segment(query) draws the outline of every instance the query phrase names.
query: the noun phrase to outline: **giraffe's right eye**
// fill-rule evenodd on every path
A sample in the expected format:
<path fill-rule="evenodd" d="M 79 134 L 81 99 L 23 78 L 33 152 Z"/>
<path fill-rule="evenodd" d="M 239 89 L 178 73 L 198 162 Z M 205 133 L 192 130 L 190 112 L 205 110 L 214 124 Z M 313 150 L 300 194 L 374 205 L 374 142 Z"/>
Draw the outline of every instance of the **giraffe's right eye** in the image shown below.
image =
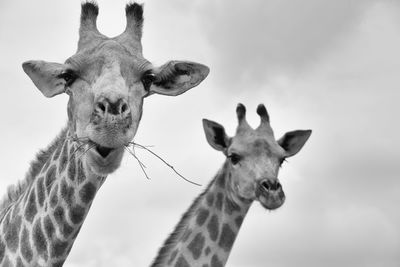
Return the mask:
<path fill-rule="evenodd" d="M 236 165 L 241 160 L 241 156 L 235 153 L 233 153 L 228 156 L 228 157 L 233 165 Z"/>

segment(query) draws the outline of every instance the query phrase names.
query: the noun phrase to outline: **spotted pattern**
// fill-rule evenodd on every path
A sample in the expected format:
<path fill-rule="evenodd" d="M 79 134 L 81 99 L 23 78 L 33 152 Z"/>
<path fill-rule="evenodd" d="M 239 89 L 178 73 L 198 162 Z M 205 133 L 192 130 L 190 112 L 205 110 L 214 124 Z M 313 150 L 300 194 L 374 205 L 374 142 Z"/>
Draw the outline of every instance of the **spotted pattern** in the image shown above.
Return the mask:
<path fill-rule="evenodd" d="M 214 200 L 214 194 L 210 193 L 209 192 L 206 196 L 206 202 L 209 207 L 212 207 Z"/>
<path fill-rule="evenodd" d="M 192 232 L 193 231 L 189 228 L 187 228 L 184 233 L 182 237 L 182 242 L 186 242 L 190 236 Z"/>
<path fill-rule="evenodd" d="M 48 195 L 49 193 L 51 188 L 52 188 L 51 186 L 55 180 L 56 176 L 56 169 L 57 169 L 56 165 L 52 165 L 49 169 L 46 174 L 45 180 L 45 184 L 47 191 Z"/>
<path fill-rule="evenodd" d="M 228 252 L 231 248 L 234 242 L 235 238 L 235 234 L 229 225 L 225 223 L 222 227 L 221 235 L 219 241 L 218 245 L 223 249 Z"/>
<path fill-rule="evenodd" d="M 64 255 L 68 247 L 68 242 L 63 241 L 56 239 L 58 240 L 55 240 L 52 246 L 50 254 L 52 258 L 56 257 L 60 257 Z"/>
<path fill-rule="evenodd" d="M 217 186 L 218 186 L 224 190 L 225 190 L 226 179 L 224 175 L 221 175 L 216 181 Z"/>
<path fill-rule="evenodd" d="M 198 233 L 189 244 L 187 247 L 190 252 L 192 253 L 193 259 L 197 260 L 201 255 L 203 248 L 205 244 L 205 238 L 202 233 Z"/>
<path fill-rule="evenodd" d="M 29 195 L 28 201 L 25 208 L 25 217 L 27 221 L 32 222 L 34 218 L 37 213 L 36 200 L 36 196 L 34 188 L 31 188 Z"/>
<path fill-rule="evenodd" d="M 37 194 L 38 202 L 40 207 L 44 207 L 43 206 L 45 198 L 45 192 L 44 181 L 44 177 L 39 177 L 37 181 Z"/>
<path fill-rule="evenodd" d="M 52 188 L 50 195 L 50 205 L 53 209 L 58 203 L 58 185 L 55 185 L 54 188 Z"/>
<path fill-rule="evenodd" d="M 57 261 L 51 265 L 53 266 L 51 267 L 62 267 L 65 261 L 65 259 L 58 261 Z"/>
<path fill-rule="evenodd" d="M 83 220 L 85 216 L 86 212 L 85 208 L 79 205 L 77 205 L 73 207 L 69 210 L 69 216 L 72 222 L 72 223 L 77 224 L 81 223 Z"/>
<path fill-rule="evenodd" d="M 47 215 L 44 219 L 43 221 L 44 227 L 45 232 L 49 240 L 50 239 L 53 237 L 55 230 L 55 228 L 51 219 L 49 215 Z"/>
<path fill-rule="evenodd" d="M 20 240 L 21 245 L 20 249 L 22 257 L 29 263 L 32 260 L 33 254 L 30 243 L 28 230 L 24 227 L 21 237 L 21 242 Z"/>
<path fill-rule="evenodd" d="M 223 267 L 223 263 L 220 260 L 217 255 L 213 255 L 211 259 L 211 267 Z"/>
<path fill-rule="evenodd" d="M 60 156 L 59 162 L 59 166 L 58 173 L 60 174 L 65 170 L 68 160 L 68 142 L 65 142 Z"/>
<path fill-rule="evenodd" d="M 211 251 L 211 250 L 209 246 L 207 246 L 204 252 L 207 257 L 210 253 Z"/>
<path fill-rule="evenodd" d="M 17 263 L 16 267 L 25 267 L 24 263 L 23 263 L 21 258 L 19 256 L 17 259 Z"/>
<path fill-rule="evenodd" d="M 64 237 L 68 237 L 73 231 L 73 229 L 66 221 L 65 216 L 65 212 L 62 206 L 57 206 L 54 212 L 54 217 L 58 226 L 60 229 L 60 230 L 64 236 Z"/>
<path fill-rule="evenodd" d="M 61 196 L 67 204 L 70 204 L 74 202 L 74 200 L 75 194 L 74 196 L 75 191 L 73 187 L 68 185 L 64 178 L 62 181 L 61 186 L 60 194 Z"/>
<path fill-rule="evenodd" d="M 207 225 L 207 229 L 211 240 L 214 241 L 216 241 L 218 237 L 219 231 L 219 221 L 217 215 L 214 214 L 209 221 Z"/>
<path fill-rule="evenodd" d="M 93 183 L 89 182 L 82 187 L 82 188 L 79 193 L 81 199 L 85 204 L 89 204 L 93 199 L 95 195 L 97 189 L 95 185 Z"/>
<path fill-rule="evenodd" d="M 175 267 L 191 267 L 185 258 L 181 255 L 178 259 L 175 265 Z"/>
<path fill-rule="evenodd" d="M 5 241 L 7 246 L 12 252 L 16 252 L 17 248 L 18 250 L 19 243 L 18 236 L 20 231 L 22 219 L 22 217 L 18 215 L 19 216 L 17 216 L 11 220 L 8 230 L 5 235 Z"/>
<path fill-rule="evenodd" d="M 47 248 L 47 242 L 41 227 L 41 222 L 39 218 L 35 223 L 33 227 L 33 240 L 37 253 L 41 256 L 42 256 L 46 261 L 48 257 Z"/>
<path fill-rule="evenodd" d="M 196 222 L 198 226 L 202 226 L 204 224 L 208 217 L 210 213 L 207 209 L 203 208 L 199 208 L 201 209 L 199 210 L 197 215 Z"/>
<path fill-rule="evenodd" d="M 1 263 L 4 257 L 5 251 L 5 245 L 3 241 L 2 241 L 0 237 L 0 263 Z"/>
<path fill-rule="evenodd" d="M 77 180 L 80 185 L 83 181 L 85 181 L 86 178 L 83 166 L 81 161 L 78 162 L 77 171 Z"/>
<path fill-rule="evenodd" d="M 235 222 L 235 223 L 238 228 L 240 227 L 244 219 L 244 217 L 240 215 L 236 217 Z"/>
<path fill-rule="evenodd" d="M 71 154 L 68 167 L 68 178 L 72 181 L 76 180 L 75 179 L 76 173 L 75 153 L 74 153 L 75 151 L 73 147 L 71 147 L 70 156 Z"/>

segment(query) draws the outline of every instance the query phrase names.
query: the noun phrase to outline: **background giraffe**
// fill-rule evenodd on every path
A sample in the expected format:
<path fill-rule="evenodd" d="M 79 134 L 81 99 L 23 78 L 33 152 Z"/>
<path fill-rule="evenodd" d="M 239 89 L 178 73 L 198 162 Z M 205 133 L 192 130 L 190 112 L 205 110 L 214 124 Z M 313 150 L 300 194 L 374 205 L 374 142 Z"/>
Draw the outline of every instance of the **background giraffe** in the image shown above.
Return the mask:
<path fill-rule="evenodd" d="M 142 34 L 143 12 L 142 6 L 135 3 L 126 5 L 127 25 L 125 31 L 117 37 L 109 38 L 99 32 L 96 26 L 98 11 L 97 5 L 91 2 L 82 4 L 78 51 L 63 64 L 41 61 L 28 61 L 23 64 L 23 69 L 42 93 L 48 98 L 65 92 L 69 95 L 68 110 L 68 123 L 53 143 L 45 150 L 39 153 L 25 179 L 16 186 L 9 189 L 8 194 L 0 204 L 0 266 L 62 266 L 80 229 L 95 196 L 107 175 L 119 167 L 125 148 L 134 137 L 142 114 L 143 99 L 153 93 L 175 96 L 181 94 L 200 83 L 208 75 L 208 68 L 200 64 L 183 61 L 171 61 L 160 67 L 155 67 L 142 56 L 141 38 Z"/>
<path fill-rule="evenodd" d="M 221 169 L 202 194 L 195 200 L 164 244 L 153 263 L 153 267 L 159 266 L 190 267 L 190 266 L 217 267 L 225 266 L 230 252 L 241 225 L 253 201 L 258 200 L 262 206 L 269 210 L 277 209 L 285 202 L 285 196 L 278 178 L 279 169 L 286 158 L 295 155 L 300 150 L 311 135 L 311 130 L 299 130 L 286 133 L 283 137 L 276 141 L 270 124 L 268 112 L 262 104 L 258 105 L 257 112 L 261 118 L 261 125 L 255 131 L 250 127 L 245 118 L 245 107 L 240 103 L 236 110 L 239 123 L 235 136 L 231 138 L 225 134 L 224 127 L 217 123 L 207 120 L 203 120 L 204 129 L 208 143 L 215 149 L 223 152 L 227 159 Z"/>

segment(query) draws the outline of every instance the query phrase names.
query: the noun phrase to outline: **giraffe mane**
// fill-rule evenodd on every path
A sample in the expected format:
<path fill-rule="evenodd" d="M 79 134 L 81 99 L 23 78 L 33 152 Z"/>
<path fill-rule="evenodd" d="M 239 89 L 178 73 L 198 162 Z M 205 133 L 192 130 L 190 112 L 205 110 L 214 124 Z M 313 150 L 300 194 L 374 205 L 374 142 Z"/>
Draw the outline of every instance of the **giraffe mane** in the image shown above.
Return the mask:
<path fill-rule="evenodd" d="M 179 223 L 175 226 L 174 230 L 168 237 L 165 241 L 163 245 L 159 250 L 157 256 L 152 263 L 151 267 L 157 267 L 161 264 L 165 262 L 165 258 L 181 236 L 184 233 L 187 222 L 192 216 L 193 212 L 198 206 L 198 205 L 203 198 L 206 193 L 209 189 L 214 183 L 221 174 L 225 173 L 226 165 L 225 163 L 224 166 L 218 172 L 207 186 L 205 190 L 198 196 L 194 200 L 188 210 L 183 214 Z"/>
<path fill-rule="evenodd" d="M 31 162 L 29 170 L 25 176 L 25 178 L 14 185 L 10 185 L 7 189 L 6 195 L 0 200 L 0 221 L 2 220 L 8 208 L 12 206 L 21 196 L 33 183 L 36 177 L 46 162 L 52 155 L 56 149 L 65 139 L 67 131 L 67 126 L 61 132 L 46 149 L 41 150 L 36 154 L 36 159 Z"/>

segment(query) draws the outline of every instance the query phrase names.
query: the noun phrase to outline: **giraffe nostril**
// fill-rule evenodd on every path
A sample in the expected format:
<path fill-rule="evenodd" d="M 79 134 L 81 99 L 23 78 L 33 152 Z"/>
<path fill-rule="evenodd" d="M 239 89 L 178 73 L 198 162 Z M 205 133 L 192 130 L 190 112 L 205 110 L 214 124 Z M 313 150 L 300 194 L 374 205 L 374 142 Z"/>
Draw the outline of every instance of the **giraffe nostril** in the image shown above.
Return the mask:
<path fill-rule="evenodd" d="M 268 191 L 277 191 L 281 189 L 282 188 L 281 184 L 277 181 L 263 180 L 260 184 L 262 188 Z"/>
<path fill-rule="evenodd" d="M 103 112 L 107 111 L 106 110 L 106 107 L 105 106 L 102 102 L 98 102 L 100 103 L 97 103 L 97 108 L 98 108 Z"/>
<path fill-rule="evenodd" d="M 125 102 L 121 107 L 121 113 L 124 113 L 128 110 L 128 106 Z"/>
<path fill-rule="evenodd" d="M 269 191 L 270 189 L 271 191 L 271 188 L 268 182 L 269 181 L 263 181 L 261 184 L 263 188 Z"/>

